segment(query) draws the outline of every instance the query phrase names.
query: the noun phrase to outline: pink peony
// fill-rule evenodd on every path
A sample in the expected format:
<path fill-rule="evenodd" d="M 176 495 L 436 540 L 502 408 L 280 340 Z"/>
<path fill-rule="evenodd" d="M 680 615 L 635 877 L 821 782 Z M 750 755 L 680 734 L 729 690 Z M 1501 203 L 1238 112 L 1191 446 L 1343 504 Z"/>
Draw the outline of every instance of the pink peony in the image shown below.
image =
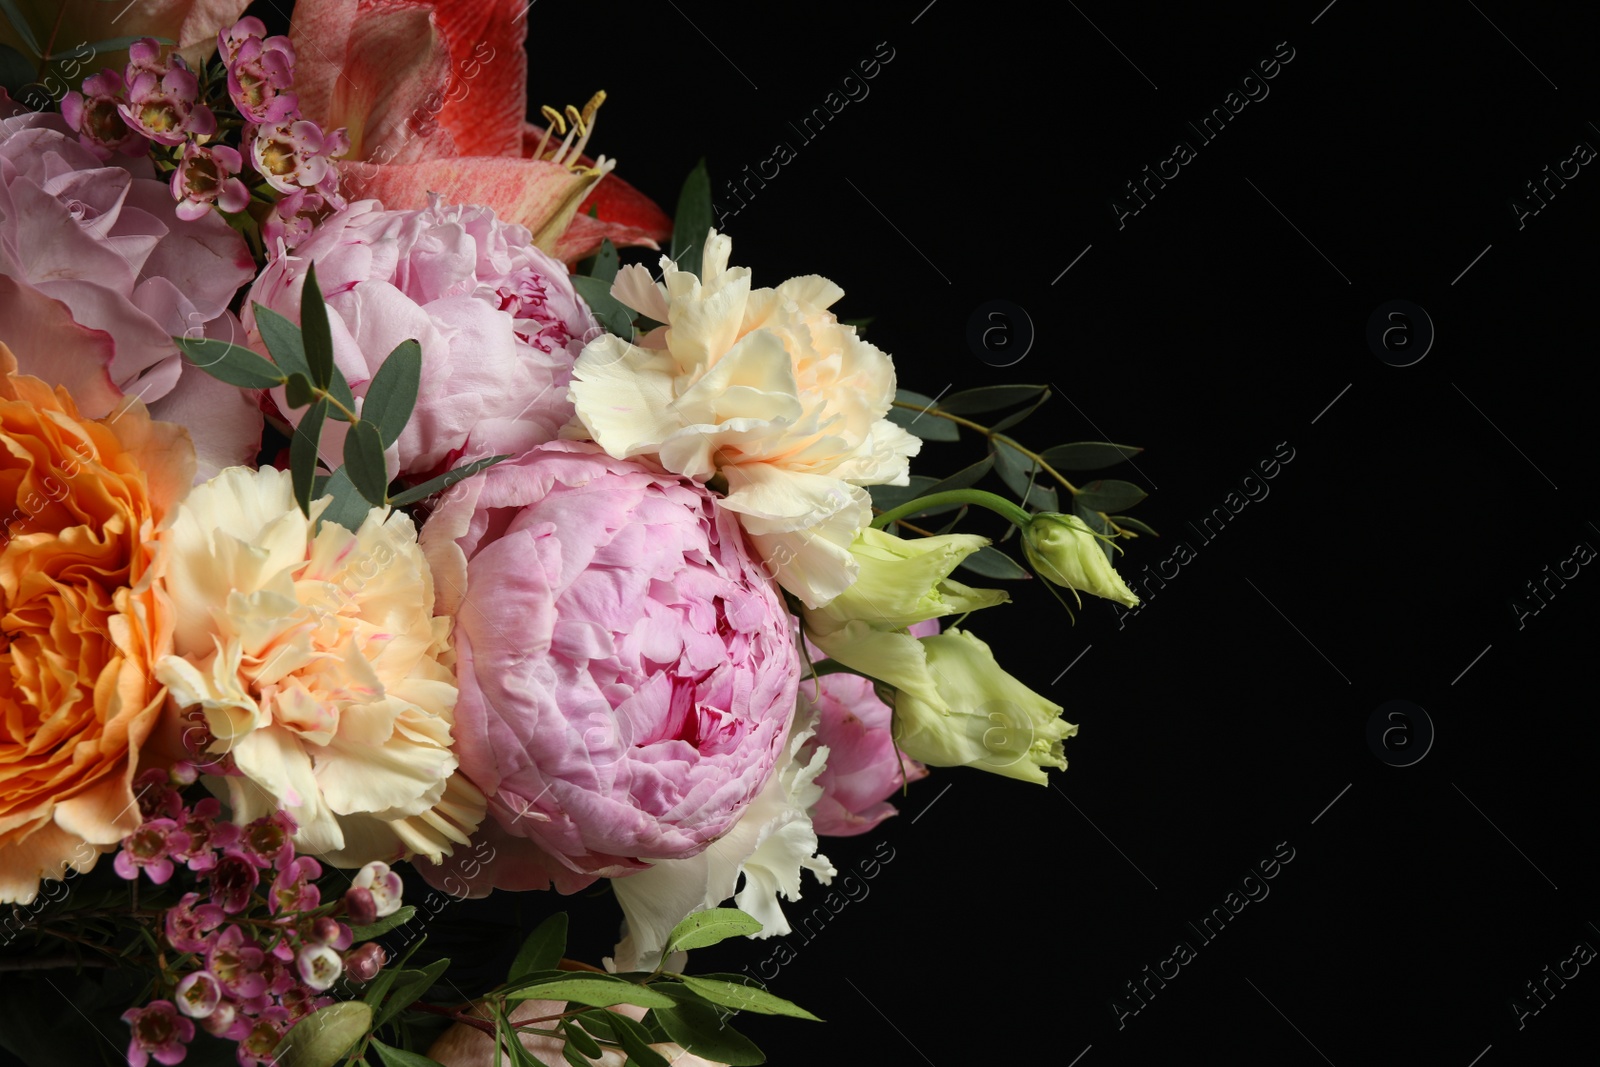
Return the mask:
<path fill-rule="evenodd" d="M 422 539 L 435 573 L 440 605 L 455 616 L 459 699 L 456 722 L 461 770 L 491 797 L 489 810 L 508 842 L 524 838 L 580 876 L 617 876 L 642 868 L 641 860 L 692 857 L 732 827 L 772 773 L 794 707 L 800 666 L 789 615 L 775 585 L 748 548 L 737 521 L 704 488 L 686 479 L 610 458 L 589 442 L 555 442 L 459 484 L 425 526 Z M 490 851 L 486 865 L 521 862 L 510 847 Z"/>
<path fill-rule="evenodd" d="M 329 307 L 336 361 L 358 398 L 394 346 L 410 337 L 421 342 L 423 362 L 420 396 L 411 421 L 395 445 L 399 473 L 424 475 L 461 455 L 519 454 L 554 437 L 573 412 L 565 394 L 575 357 L 598 327 L 576 294 L 564 266 L 535 248 L 525 227 L 501 223 L 487 207 L 445 206 L 436 197 L 426 210 L 386 211 L 375 201 L 359 201 L 326 219 L 288 255 L 271 261 L 251 289 L 244 315 L 253 339 L 257 337 L 251 305 L 257 302 L 298 322 L 304 274 L 313 261 Z M 323 430 L 329 455 L 340 452 L 344 424 L 330 421 Z M 289 412 L 280 391 L 277 404 L 295 422 L 303 412 Z"/>
<path fill-rule="evenodd" d="M 186 370 L 172 336 L 243 336 L 227 307 L 237 290 L 254 275 L 254 261 L 243 239 L 213 212 L 189 221 L 178 217 L 168 181 L 157 178 L 150 160 L 121 158 L 109 164 L 84 147 L 60 115 L 22 112 L 0 91 L 0 318 L 7 342 L 23 361 L 21 371 L 67 387 L 85 416 L 104 417 L 126 405 L 128 396 L 142 397 L 155 417 L 187 425 L 195 439 L 202 480 L 220 467 L 249 461 L 259 445 L 260 417 L 247 395 L 196 370 Z"/>

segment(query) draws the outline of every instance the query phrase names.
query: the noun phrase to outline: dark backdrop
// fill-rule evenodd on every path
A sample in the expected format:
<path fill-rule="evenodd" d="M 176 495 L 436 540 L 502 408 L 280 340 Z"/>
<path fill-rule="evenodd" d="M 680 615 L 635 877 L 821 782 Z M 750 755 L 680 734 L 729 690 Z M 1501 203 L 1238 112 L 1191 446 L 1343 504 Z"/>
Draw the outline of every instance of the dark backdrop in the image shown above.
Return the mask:
<path fill-rule="evenodd" d="M 1588 1048 L 1600 985 L 1585 944 L 1598 947 L 1592 660 L 1600 549 L 1589 378 L 1599 175 L 1584 162 L 1600 146 L 1591 43 L 1568 12 L 1469 2 L 1396 8 L 1371 2 L 1140 6 L 931 3 L 593 5 L 547 0 L 530 8 L 531 102 L 563 105 L 608 90 L 592 150 L 620 158 L 618 173 L 668 207 L 695 161 L 707 159 L 735 253 L 760 285 L 820 272 L 845 288 L 842 316 L 874 318 L 866 336 L 894 356 L 903 386 L 930 394 L 1003 382 L 1052 382 L 1058 394 L 1016 433 L 1034 446 L 1106 438 L 1147 449 L 1106 474 L 1152 490 L 1136 514 L 1163 534 L 1131 544 L 1121 568 L 1148 596 L 1136 615 L 1089 603 L 1074 627 L 1037 582 L 1018 583 L 1013 603 L 971 620 L 1012 671 L 1082 726 L 1050 788 L 954 769 L 915 785 L 880 833 L 824 843 L 841 872 L 875 872 L 849 902 L 786 939 L 713 949 L 699 966 L 761 973 L 828 1023 L 756 1019 L 747 1027 L 777 1064 L 1046 1062 L 1085 1067 L 1153 1062 L 1547 1064 Z M 573 951 L 593 958 L 608 950 L 614 903 L 525 895 L 466 908 L 485 933 L 457 957 L 504 966 L 517 936 L 499 924 L 571 905 L 586 932 Z M 927 447 L 922 471 L 946 473 L 982 454 L 977 441 Z M 987 354 L 968 340 L 972 316 L 991 301 L 1008 302 Z M 805 139 L 795 127 L 833 94 L 848 101 Z M 1238 107 L 1208 139 L 1187 124 Z"/>

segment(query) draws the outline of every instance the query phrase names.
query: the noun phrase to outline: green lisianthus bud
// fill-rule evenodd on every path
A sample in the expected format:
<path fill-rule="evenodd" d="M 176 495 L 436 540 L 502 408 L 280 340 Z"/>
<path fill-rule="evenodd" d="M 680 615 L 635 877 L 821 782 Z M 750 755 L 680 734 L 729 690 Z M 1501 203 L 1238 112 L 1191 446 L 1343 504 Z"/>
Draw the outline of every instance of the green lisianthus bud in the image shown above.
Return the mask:
<path fill-rule="evenodd" d="M 1112 600 L 1131 608 L 1139 604 L 1138 598 L 1111 565 L 1094 533 L 1079 516 L 1054 513 L 1040 513 L 1024 528 L 1023 545 L 1025 556 L 1040 575 L 1057 585 Z"/>
<path fill-rule="evenodd" d="M 955 629 L 921 639 L 929 685 L 938 695 L 931 701 L 906 688 L 896 693 L 894 703 L 894 734 L 896 743 L 908 756 L 933 766 L 967 766 L 1038 784 L 1048 784 L 1044 767 L 1066 768 L 1063 740 L 1077 733 L 1078 727 L 1060 718 L 1063 708 L 1031 690 L 998 666 L 988 645 L 967 631 Z"/>

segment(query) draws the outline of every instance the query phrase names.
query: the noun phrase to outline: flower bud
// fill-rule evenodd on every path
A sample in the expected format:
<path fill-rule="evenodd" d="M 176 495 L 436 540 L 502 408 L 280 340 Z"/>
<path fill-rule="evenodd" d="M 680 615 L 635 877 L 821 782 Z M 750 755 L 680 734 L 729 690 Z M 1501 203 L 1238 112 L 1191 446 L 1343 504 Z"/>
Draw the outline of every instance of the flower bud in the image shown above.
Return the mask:
<path fill-rule="evenodd" d="M 1138 605 L 1139 600 L 1113 568 L 1094 533 L 1079 516 L 1054 513 L 1042 513 L 1035 516 L 1023 532 L 1023 546 L 1026 557 L 1039 574 L 1056 585 L 1110 599 L 1131 608 Z"/>
<path fill-rule="evenodd" d="M 378 918 L 377 905 L 372 891 L 368 888 L 356 886 L 346 891 L 343 901 L 347 916 L 353 925 L 361 926 L 373 924 Z"/>
<path fill-rule="evenodd" d="M 344 965 L 351 978 L 359 982 L 369 981 L 377 975 L 387 961 L 385 953 L 381 946 L 374 942 L 367 942 L 350 952 L 345 958 Z"/>
<path fill-rule="evenodd" d="M 214 976 L 203 970 L 190 973 L 177 984 L 175 995 L 175 1004 L 179 1011 L 192 1018 L 204 1019 L 215 1012 L 222 1000 L 221 987 Z"/>

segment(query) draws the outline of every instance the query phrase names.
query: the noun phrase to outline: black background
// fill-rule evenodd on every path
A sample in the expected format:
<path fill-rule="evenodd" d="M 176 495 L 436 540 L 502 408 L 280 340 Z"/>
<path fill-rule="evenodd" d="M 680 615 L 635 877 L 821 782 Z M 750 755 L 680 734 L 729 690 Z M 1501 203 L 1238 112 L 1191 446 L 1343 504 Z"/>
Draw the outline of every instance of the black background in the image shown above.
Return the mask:
<path fill-rule="evenodd" d="M 1097 600 L 1070 623 L 1037 582 L 1017 583 L 1013 603 L 969 620 L 1014 675 L 1067 708 L 1070 768 L 1041 788 L 970 770 L 937 771 L 899 802 L 903 814 L 867 837 L 823 841 L 841 873 L 892 847 L 867 894 L 786 941 L 794 954 L 770 983 L 829 1022 L 740 1018 L 776 1064 L 1043 1062 L 1088 1066 L 1168 1062 L 1538 1064 L 1588 1059 L 1600 974 L 1589 965 L 1520 1025 L 1511 1002 L 1583 942 L 1600 947 L 1594 819 L 1593 563 L 1520 618 L 1512 603 L 1585 543 L 1600 548 L 1589 371 L 1600 174 L 1591 162 L 1520 226 L 1511 202 L 1583 142 L 1600 148 L 1591 39 L 1563 6 L 1337 3 L 1187 5 L 891 3 L 597 5 L 545 0 L 530 8 L 531 103 L 580 104 L 598 87 L 609 93 L 591 148 L 670 210 L 687 171 L 704 156 L 723 207 L 737 206 L 722 186 L 787 143 L 796 154 L 724 224 L 757 286 L 818 272 L 843 286 L 842 317 L 874 317 L 866 336 L 894 356 L 902 386 L 929 394 L 1006 382 L 1053 383 L 1058 394 L 1014 433 L 1033 447 L 1100 438 L 1144 446 L 1137 461 L 1103 472 L 1152 490 L 1135 514 L 1164 535 L 1131 543 L 1119 569 L 1135 583 L 1186 542 L 1195 556 L 1127 618 Z M 463 919 L 489 924 L 574 907 L 577 955 L 607 953 L 617 912 L 611 900 L 524 896 L 463 907 Z M 1368 315 L 1396 298 L 1424 307 L 1438 335 L 1420 363 L 1392 367 L 1367 344 Z M 1020 363 L 995 369 L 967 344 L 969 317 L 995 298 L 1024 309 L 1036 335 Z M 1419 763 L 1391 767 L 1368 744 L 1369 719 L 1397 698 L 1425 708 L 1436 736 Z M 1209 145 L 1189 130 L 1262 61 L 1293 49 L 1293 58 Z M 1275 848 L 1294 855 L 1210 944 L 1191 931 Z M 894 58 L 808 143 L 792 128 L 865 60 L 890 48 Z M 1197 156 L 1120 226 L 1112 201 L 1181 139 Z M 1208 539 L 1194 530 L 1259 464 L 1292 449 L 1262 498 Z M 1196 955 L 1135 1014 L 1127 990 L 1182 940 Z M 710 949 L 696 969 L 772 971 L 772 941 Z M 982 456 L 980 440 L 927 447 L 913 470 L 941 475 Z M 460 958 L 502 968 L 518 936 L 488 924 Z M 792 921 L 822 902 L 810 888 Z"/>

